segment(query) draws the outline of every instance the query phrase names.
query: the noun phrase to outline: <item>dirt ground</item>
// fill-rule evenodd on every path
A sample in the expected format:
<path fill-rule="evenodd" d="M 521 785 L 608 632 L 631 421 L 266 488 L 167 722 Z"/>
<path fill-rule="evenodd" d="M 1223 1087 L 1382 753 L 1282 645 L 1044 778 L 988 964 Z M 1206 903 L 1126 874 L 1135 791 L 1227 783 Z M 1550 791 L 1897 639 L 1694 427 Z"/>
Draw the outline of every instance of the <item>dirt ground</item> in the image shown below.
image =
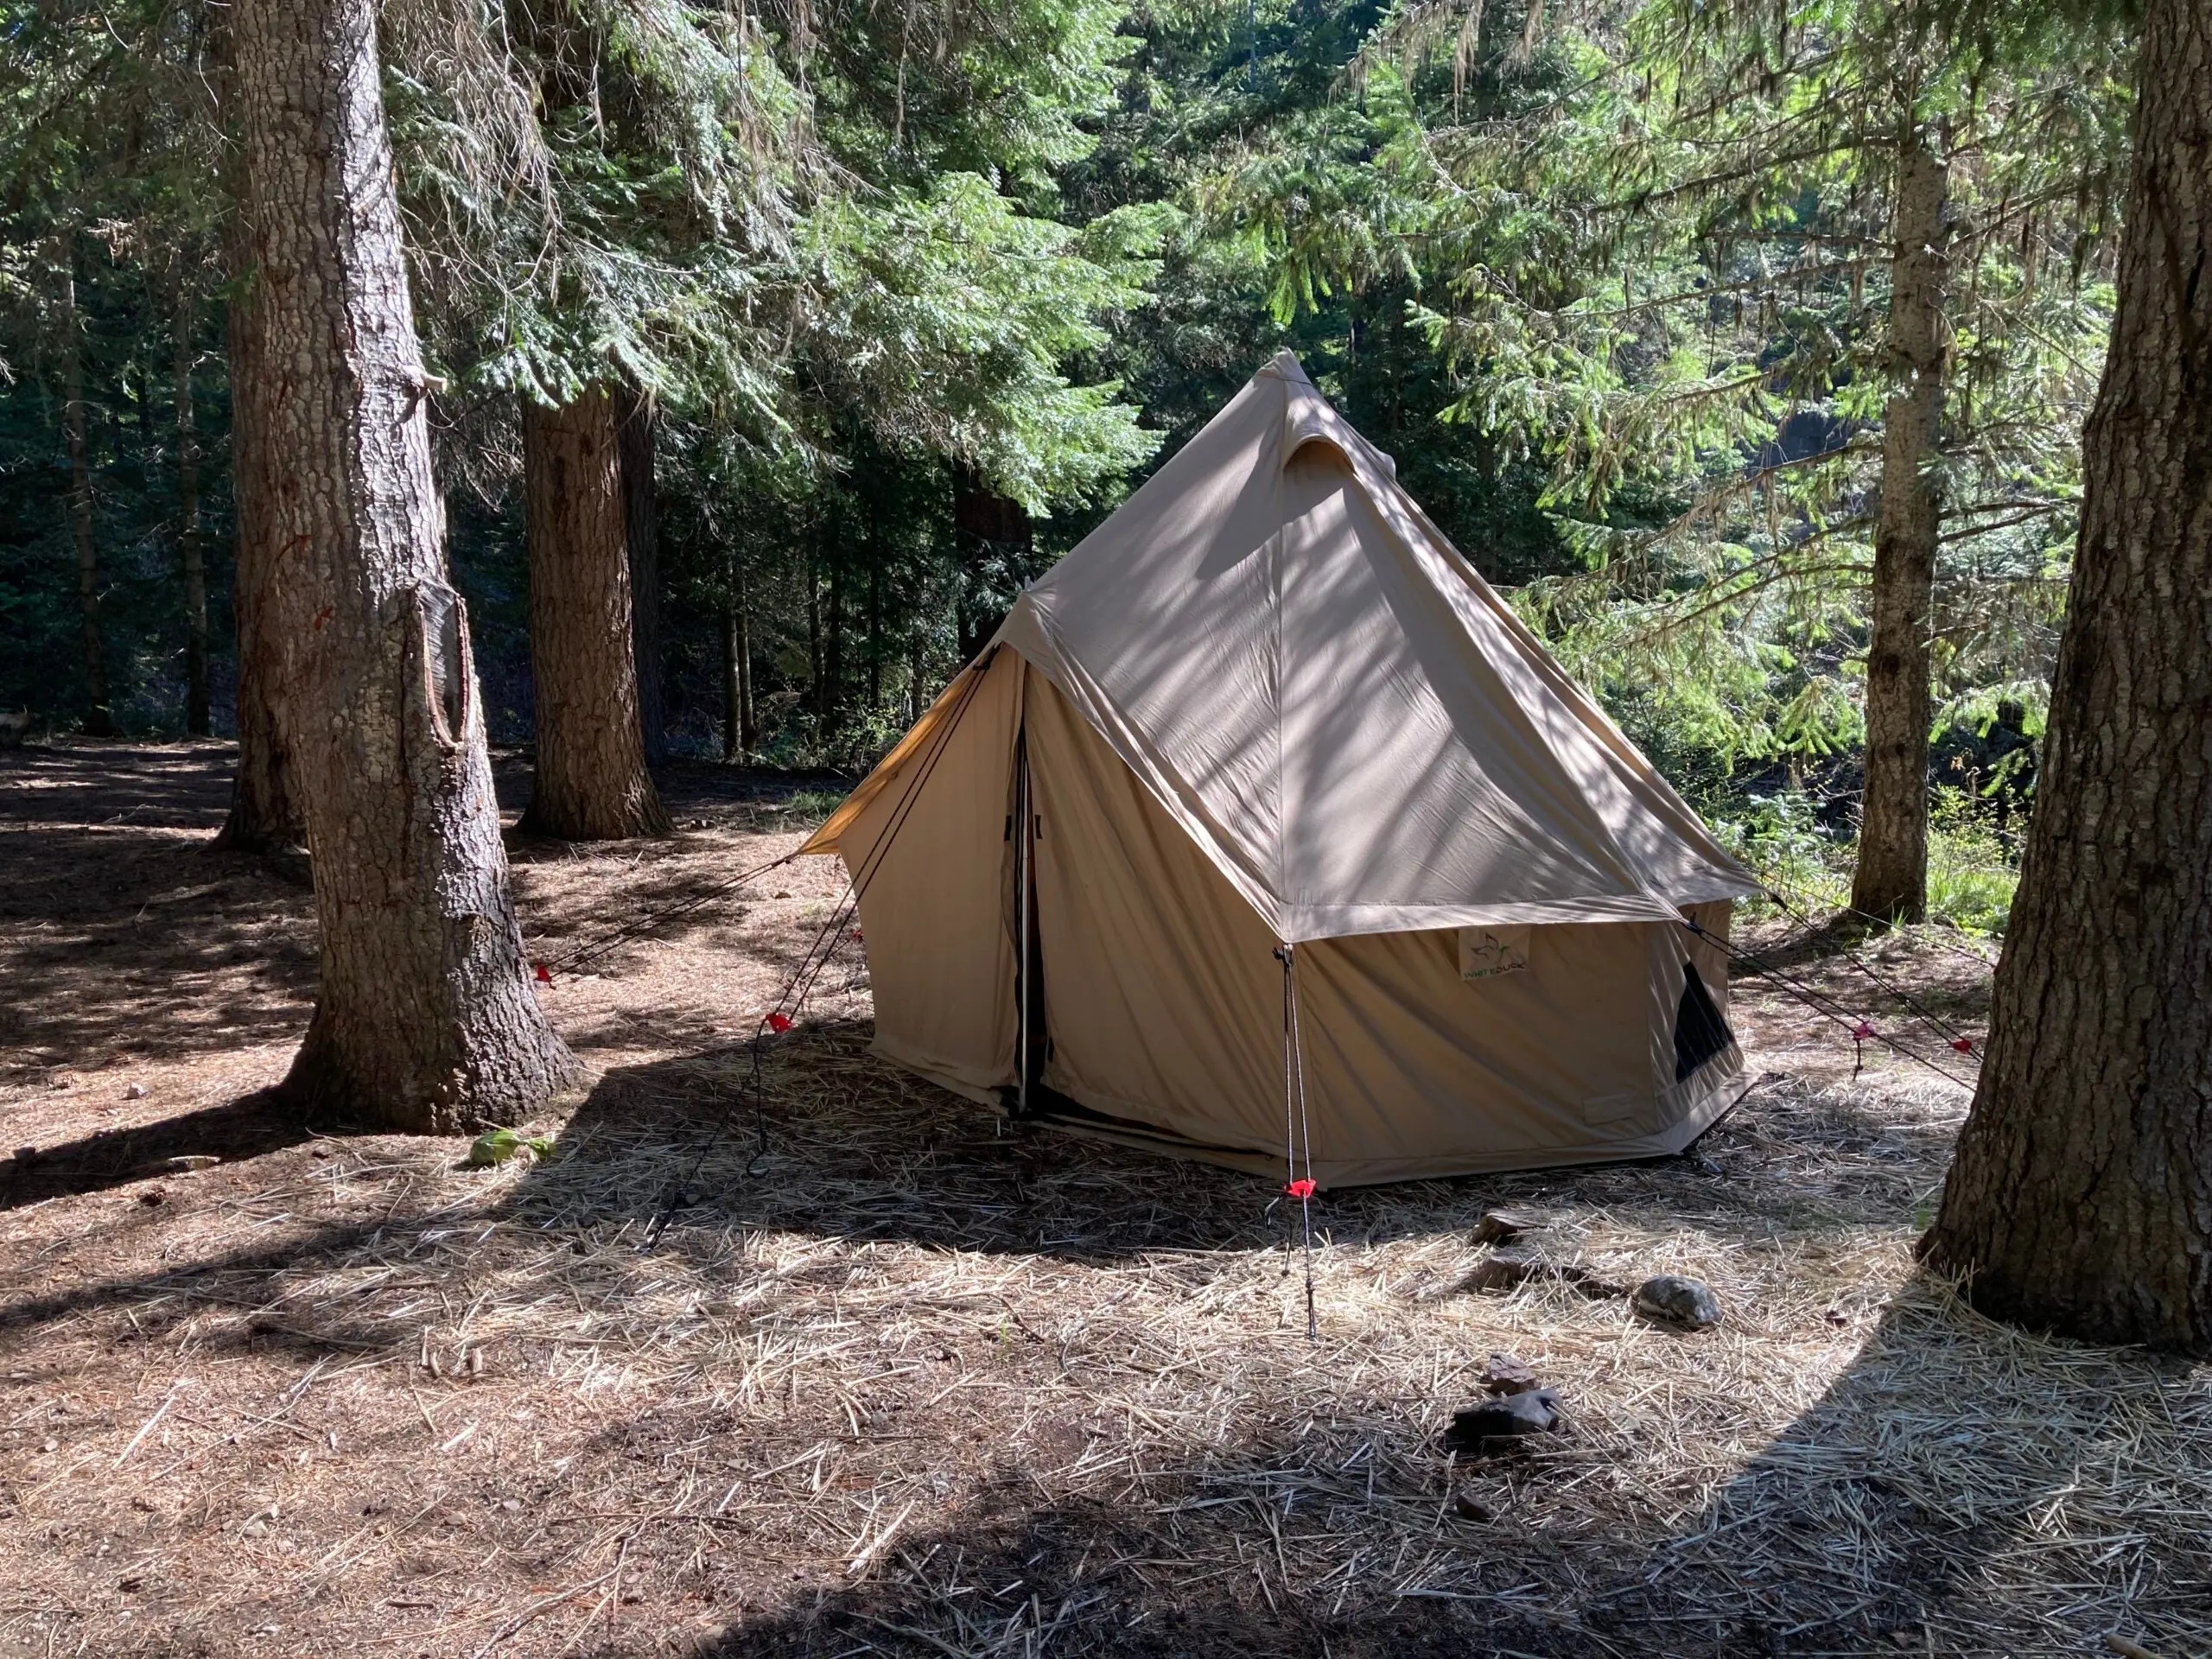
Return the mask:
<path fill-rule="evenodd" d="M 764 1115 L 742 1103 L 750 1027 L 832 911 L 842 873 L 812 859 L 650 931 L 543 993 L 594 1078 L 546 1159 L 469 1170 L 459 1143 L 292 1122 L 257 1095 L 282 1076 L 313 995 L 313 921 L 304 865 L 216 855 L 229 753 L 206 744 L 34 747 L 0 754 L 0 1655 L 714 1656 L 2059 1654 L 2100 1651 L 2114 1631 L 2165 1659 L 2212 1653 L 2212 1370 L 2026 1336 L 1980 1320 L 1910 1262 L 1967 1097 L 1950 1080 L 1869 1046 L 1859 1077 L 1847 1033 L 1745 979 L 1734 990 L 1754 1087 L 1690 1160 L 1325 1194 L 1313 1265 L 1320 1339 L 1306 1339 L 1302 1266 L 1272 1182 L 997 1122 L 867 1056 L 865 969 L 849 946 L 768 1065 Z M 679 836 L 615 849 L 512 844 L 532 953 L 550 959 L 795 844 L 794 782 L 681 766 L 663 779 Z M 1493 1350 L 1518 1353 L 1560 1394 L 1566 1425 L 1528 1453 L 1455 1467 L 1438 1438 Z M 1980 1037 L 1988 982 L 1980 946 L 1935 932 L 1877 946 L 1873 965 L 1952 1027 Z M 1762 953 L 1964 1077 L 1974 1062 L 1911 1021 L 1829 945 L 1770 926 L 1749 936 Z M 1695 1337 L 1655 1329 L 1594 1288 L 1663 1270 L 1708 1280 L 1726 1318 Z M 1585 1271 L 1471 1289 L 1474 1222 L 1498 1205 L 1527 1212 L 1545 1256 Z M 519 806 L 527 772 L 506 760 L 501 792 Z M 689 1200 L 658 1239 L 649 1224 L 676 1193 Z"/>

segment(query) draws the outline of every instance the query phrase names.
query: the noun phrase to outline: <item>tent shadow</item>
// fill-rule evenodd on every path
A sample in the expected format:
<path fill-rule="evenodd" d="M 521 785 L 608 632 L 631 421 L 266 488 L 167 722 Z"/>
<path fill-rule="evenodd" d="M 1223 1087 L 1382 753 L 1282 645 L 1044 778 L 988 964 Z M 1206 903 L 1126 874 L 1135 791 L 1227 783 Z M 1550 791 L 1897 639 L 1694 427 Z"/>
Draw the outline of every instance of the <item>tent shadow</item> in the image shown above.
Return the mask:
<path fill-rule="evenodd" d="M 873 1056 L 863 1021 L 807 1026 L 765 1043 L 758 1096 L 750 1046 L 736 1044 L 605 1072 L 561 1133 L 562 1155 L 529 1170 L 513 1191 L 512 1212 L 540 1227 L 626 1225 L 718 1237 L 766 1230 L 1100 1264 L 1163 1251 L 1205 1252 L 1289 1245 L 1294 1221 L 1280 1178 L 1176 1159 L 1037 1122 L 1008 1122 Z M 1762 1241 L 1891 1223 L 1942 1166 L 1949 1124 L 1900 1125 L 1827 1098 L 1776 1100 L 1757 1092 L 1771 1077 L 1745 1079 L 1752 1096 L 1683 1156 L 1345 1188 L 1323 1193 L 1314 1214 L 1324 1243 L 1370 1247 L 1402 1237 L 1467 1231 L 1489 1208 L 1591 1210 L 1668 1231 L 1691 1216 L 1707 1230 Z M 1835 1149 L 1849 1154 L 1829 1170 L 1821 1157 Z"/>

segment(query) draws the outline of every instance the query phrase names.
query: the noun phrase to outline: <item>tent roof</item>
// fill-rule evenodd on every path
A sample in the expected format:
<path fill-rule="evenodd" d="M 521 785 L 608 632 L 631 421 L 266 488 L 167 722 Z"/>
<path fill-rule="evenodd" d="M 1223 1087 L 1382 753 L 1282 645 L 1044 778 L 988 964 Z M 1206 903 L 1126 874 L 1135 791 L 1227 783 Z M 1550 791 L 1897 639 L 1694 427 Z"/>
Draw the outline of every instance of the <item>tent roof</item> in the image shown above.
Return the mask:
<path fill-rule="evenodd" d="M 1396 484 L 1394 464 L 1339 416 L 1285 351 L 1102 525 L 1021 595 L 997 636 L 1052 679 L 1281 940 L 1518 922 L 1673 919 L 1680 905 L 1745 895 L 1758 888 L 1689 809 Z M 910 742 L 885 760 L 883 784 L 915 750 Z M 840 826 L 835 819 L 809 846 L 828 851 Z"/>

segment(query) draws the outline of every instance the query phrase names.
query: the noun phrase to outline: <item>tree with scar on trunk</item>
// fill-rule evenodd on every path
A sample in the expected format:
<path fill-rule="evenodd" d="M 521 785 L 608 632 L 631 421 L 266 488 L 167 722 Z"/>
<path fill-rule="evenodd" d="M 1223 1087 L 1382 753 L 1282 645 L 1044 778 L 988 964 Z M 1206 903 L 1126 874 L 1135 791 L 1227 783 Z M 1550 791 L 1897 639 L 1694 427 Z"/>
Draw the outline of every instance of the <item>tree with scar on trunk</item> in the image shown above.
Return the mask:
<path fill-rule="evenodd" d="M 293 764 L 314 855 L 321 980 L 315 1014 L 283 1089 L 299 1109 L 407 1129 L 448 1132 L 513 1120 L 543 1103 L 574 1075 L 574 1061 L 549 1027 L 529 982 L 506 870 L 465 610 L 446 578 L 423 401 L 429 391 L 414 327 L 378 72 L 374 0 L 236 0 L 232 24 L 245 195 L 257 276 L 247 298 L 257 334 L 267 511 L 276 554 L 264 594 L 280 734 Z"/>
<path fill-rule="evenodd" d="M 2092 1338 L 2212 1355 L 2212 13 L 2196 0 L 2151 0 L 2142 25 L 2134 156 L 2120 261 L 2118 310 L 2103 381 L 2084 440 L 2087 493 L 2036 805 L 1994 995 L 1988 1053 L 1925 1259 L 1963 1276 L 1973 1304 L 1993 1316 Z"/>

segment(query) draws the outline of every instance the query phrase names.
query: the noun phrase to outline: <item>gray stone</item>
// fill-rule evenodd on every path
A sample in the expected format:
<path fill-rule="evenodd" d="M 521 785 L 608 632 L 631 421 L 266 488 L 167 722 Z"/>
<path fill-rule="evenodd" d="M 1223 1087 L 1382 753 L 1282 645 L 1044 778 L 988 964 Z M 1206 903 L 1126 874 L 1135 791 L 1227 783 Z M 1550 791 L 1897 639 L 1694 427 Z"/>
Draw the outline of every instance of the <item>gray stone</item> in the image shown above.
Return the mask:
<path fill-rule="evenodd" d="M 1701 1281 L 1674 1274 L 1660 1274 L 1647 1280 L 1637 1287 L 1632 1303 L 1637 1313 L 1648 1319 L 1682 1329 L 1700 1330 L 1718 1325 L 1723 1317 L 1720 1305 L 1713 1291 Z"/>

